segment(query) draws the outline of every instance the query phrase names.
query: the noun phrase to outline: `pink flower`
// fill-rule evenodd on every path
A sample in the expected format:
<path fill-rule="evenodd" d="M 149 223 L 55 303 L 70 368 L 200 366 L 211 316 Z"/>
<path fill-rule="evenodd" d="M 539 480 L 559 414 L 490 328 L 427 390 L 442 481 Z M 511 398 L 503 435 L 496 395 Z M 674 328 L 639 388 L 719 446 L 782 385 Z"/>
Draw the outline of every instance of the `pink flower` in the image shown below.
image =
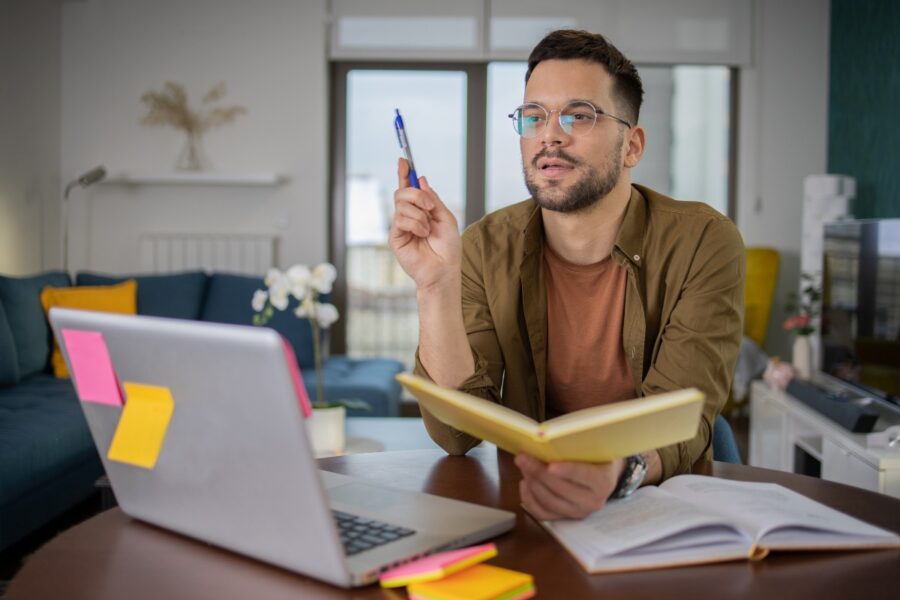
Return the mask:
<path fill-rule="evenodd" d="M 807 314 L 801 314 L 788 317 L 783 324 L 783 328 L 787 331 L 809 327 L 810 323 L 810 316 Z"/>

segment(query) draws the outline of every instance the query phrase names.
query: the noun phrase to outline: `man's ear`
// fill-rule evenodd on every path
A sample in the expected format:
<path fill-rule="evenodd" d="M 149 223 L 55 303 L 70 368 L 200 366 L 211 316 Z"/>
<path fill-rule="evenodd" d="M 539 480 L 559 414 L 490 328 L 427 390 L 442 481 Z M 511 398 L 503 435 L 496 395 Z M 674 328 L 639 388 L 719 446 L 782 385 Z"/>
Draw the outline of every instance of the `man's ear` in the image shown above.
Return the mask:
<path fill-rule="evenodd" d="M 634 125 L 626 135 L 625 146 L 626 152 L 624 162 L 625 168 L 633 168 L 639 163 L 643 155 L 645 143 L 645 130 L 639 125 Z"/>

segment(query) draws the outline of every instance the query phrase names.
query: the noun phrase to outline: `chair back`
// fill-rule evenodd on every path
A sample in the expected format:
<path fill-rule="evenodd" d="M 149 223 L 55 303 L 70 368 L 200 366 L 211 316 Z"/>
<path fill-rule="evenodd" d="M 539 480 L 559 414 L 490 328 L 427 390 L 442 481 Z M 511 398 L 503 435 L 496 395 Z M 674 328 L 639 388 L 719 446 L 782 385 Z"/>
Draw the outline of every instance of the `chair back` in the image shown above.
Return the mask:
<path fill-rule="evenodd" d="M 723 462 L 734 464 L 742 464 L 741 458 L 733 432 L 727 420 L 722 416 L 718 414 L 713 427 L 713 460 Z"/>
<path fill-rule="evenodd" d="M 778 251 L 771 248 L 755 247 L 747 247 L 746 252 L 746 282 L 744 296 L 745 307 L 744 326 L 744 334 L 749 337 L 760 347 L 764 346 L 778 274 L 780 257 Z"/>

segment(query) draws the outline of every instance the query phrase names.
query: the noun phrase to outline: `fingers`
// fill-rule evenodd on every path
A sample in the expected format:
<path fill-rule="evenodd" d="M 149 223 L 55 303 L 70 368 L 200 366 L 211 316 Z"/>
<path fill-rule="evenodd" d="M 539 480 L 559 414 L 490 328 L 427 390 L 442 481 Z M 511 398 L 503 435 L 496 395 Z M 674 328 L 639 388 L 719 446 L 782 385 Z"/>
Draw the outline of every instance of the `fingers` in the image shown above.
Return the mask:
<path fill-rule="evenodd" d="M 431 231 L 430 220 L 427 212 L 412 204 L 408 203 L 398 203 L 395 211 L 394 220 L 394 224 L 398 231 L 411 233 L 420 237 L 427 237 Z"/>
<path fill-rule="evenodd" d="M 547 465 L 527 455 L 517 455 L 515 462 L 525 476 L 520 489 L 524 489 L 523 502 L 531 513 L 532 503 L 541 514 L 567 518 L 580 519 L 601 508 L 615 485 L 615 479 L 611 476 L 615 468 L 610 464 L 569 463 L 563 462 Z M 526 494 L 530 503 L 525 503 Z"/>
<path fill-rule="evenodd" d="M 532 493 L 526 480 L 521 480 L 519 483 L 520 496 L 522 504 L 526 511 L 539 521 L 546 521 L 560 519 L 564 517 L 543 507 L 536 499 Z"/>
<path fill-rule="evenodd" d="M 398 158 L 398 189 L 402 189 L 406 188 L 411 187 L 408 180 L 409 170 L 409 165 L 408 161 L 404 158 Z"/>
<path fill-rule="evenodd" d="M 596 495 L 606 498 L 611 494 L 616 485 L 621 469 L 621 459 L 610 463 L 597 464 L 573 462 L 557 462 L 548 466 L 548 472 L 553 475 L 588 488 Z"/>

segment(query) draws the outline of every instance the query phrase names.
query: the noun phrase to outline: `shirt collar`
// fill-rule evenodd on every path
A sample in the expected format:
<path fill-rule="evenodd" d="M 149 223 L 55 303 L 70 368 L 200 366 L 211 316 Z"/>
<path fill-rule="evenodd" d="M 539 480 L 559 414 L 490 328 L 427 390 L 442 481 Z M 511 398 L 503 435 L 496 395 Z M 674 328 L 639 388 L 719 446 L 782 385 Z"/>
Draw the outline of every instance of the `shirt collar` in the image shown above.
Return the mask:
<path fill-rule="evenodd" d="M 625 214 L 614 244 L 614 254 L 616 249 L 629 261 L 637 267 L 641 266 L 645 260 L 642 254 L 644 246 L 643 242 L 647 224 L 647 213 L 646 198 L 637 185 L 633 185 L 631 189 L 631 196 L 628 203 Z"/>

